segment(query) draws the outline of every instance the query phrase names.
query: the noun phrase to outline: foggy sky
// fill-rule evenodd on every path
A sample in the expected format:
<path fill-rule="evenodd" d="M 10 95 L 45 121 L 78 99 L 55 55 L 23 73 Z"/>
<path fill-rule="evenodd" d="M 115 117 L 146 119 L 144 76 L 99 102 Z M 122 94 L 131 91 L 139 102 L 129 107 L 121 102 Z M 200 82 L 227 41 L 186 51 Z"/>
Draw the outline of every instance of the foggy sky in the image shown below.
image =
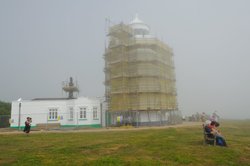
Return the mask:
<path fill-rule="evenodd" d="M 151 27 L 151 33 L 168 44 L 174 51 L 174 58 L 176 70 L 177 87 L 179 108 L 185 116 L 198 112 L 205 112 L 211 115 L 216 109 L 222 118 L 250 118 L 250 86 L 250 0 L 212 0 L 208 1 L 194 0 L 187 1 L 183 0 L 109 0 L 105 1 L 99 0 L 70 0 L 42 0 L 38 1 L 28 0 L 0 0 L 0 100 L 11 102 L 19 98 L 28 99 L 43 97 L 62 97 L 62 81 L 66 81 L 71 76 L 77 80 L 81 91 L 79 96 L 104 96 L 104 74 L 103 70 L 104 66 L 103 56 L 107 29 L 104 18 L 108 18 L 114 23 L 129 23 L 137 12 L 140 18 Z"/>

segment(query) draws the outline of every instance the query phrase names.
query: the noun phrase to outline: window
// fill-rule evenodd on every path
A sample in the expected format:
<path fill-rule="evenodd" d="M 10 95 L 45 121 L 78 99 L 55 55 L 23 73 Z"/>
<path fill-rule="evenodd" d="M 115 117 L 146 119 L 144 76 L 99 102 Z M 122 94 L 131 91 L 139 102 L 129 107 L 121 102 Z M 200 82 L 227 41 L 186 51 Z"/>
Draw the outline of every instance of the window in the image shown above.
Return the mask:
<path fill-rule="evenodd" d="M 69 107 L 68 110 L 69 108 L 69 119 L 72 120 L 74 119 L 74 111 L 73 107 Z"/>
<path fill-rule="evenodd" d="M 97 107 L 93 107 L 93 119 L 98 119 L 97 112 Z"/>
<path fill-rule="evenodd" d="M 49 111 L 49 115 L 48 120 L 57 120 L 58 116 L 58 109 L 56 108 L 50 108 Z"/>
<path fill-rule="evenodd" d="M 86 119 L 87 118 L 86 115 L 86 107 L 80 107 L 80 115 L 79 119 Z"/>

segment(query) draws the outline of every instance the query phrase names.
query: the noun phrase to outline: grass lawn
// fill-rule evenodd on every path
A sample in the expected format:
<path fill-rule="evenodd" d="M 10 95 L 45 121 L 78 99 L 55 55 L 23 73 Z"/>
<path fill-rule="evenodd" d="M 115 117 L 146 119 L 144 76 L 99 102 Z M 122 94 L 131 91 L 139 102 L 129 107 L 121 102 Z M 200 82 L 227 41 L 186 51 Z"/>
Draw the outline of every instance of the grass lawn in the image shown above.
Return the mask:
<path fill-rule="evenodd" d="M 228 121 L 221 121 L 221 130 L 226 138 L 229 148 L 215 146 L 203 145 L 203 135 L 201 126 L 174 128 L 166 128 L 139 130 L 117 131 L 89 132 L 43 133 L 33 133 L 29 136 L 22 134 L 4 134 L 0 135 L 0 165 L 37 165 L 110 165 L 161 165 L 207 165 L 211 166 L 216 165 L 224 165 L 226 166 L 235 165 L 239 166 L 250 165 L 250 120 L 246 121 Z"/>

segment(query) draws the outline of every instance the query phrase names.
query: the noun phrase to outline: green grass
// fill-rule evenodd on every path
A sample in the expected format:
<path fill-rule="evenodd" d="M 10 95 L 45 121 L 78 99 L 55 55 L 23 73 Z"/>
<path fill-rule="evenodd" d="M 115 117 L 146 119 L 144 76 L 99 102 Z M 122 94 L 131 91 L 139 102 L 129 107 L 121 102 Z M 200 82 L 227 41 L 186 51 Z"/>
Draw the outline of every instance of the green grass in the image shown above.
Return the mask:
<path fill-rule="evenodd" d="M 93 132 L 67 133 L 33 133 L 29 136 L 20 134 L 0 135 L 0 165 L 71 165 L 139 165 L 143 166 L 152 165 L 193 165 L 223 165 L 227 166 L 234 165 L 250 165 L 250 121 L 223 121 L 221 124 L 221 130 L 225 136 L 229 147 L 227 148 L 215 146 L 204 146 L 201 126 L 174 128 L 138 130 Z"/>

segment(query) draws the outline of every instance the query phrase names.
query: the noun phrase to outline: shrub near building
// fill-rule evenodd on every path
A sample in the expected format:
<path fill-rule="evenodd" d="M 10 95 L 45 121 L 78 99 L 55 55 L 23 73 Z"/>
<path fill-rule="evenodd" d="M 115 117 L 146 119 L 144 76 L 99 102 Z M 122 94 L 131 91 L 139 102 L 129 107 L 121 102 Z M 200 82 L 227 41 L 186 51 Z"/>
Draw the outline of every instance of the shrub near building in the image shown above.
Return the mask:
<path fill-rule="evenodd" d="M 11 104 L 6 102 L 0 101 L 0 128 L 7 127 L 9 127 L 9 121 L 11 109 Z"/>

